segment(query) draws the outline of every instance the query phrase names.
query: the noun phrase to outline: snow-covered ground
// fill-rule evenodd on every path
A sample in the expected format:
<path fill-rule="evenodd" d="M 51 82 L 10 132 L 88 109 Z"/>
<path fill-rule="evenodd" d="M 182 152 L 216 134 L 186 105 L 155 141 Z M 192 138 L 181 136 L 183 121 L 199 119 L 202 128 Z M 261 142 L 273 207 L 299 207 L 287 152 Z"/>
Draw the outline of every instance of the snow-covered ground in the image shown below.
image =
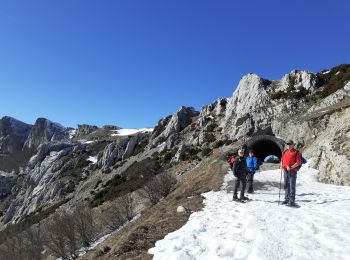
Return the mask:
<path fill-rule="evenodd" d="M 125 129 L 113 130 L 117 133 L 115 133 L 110 136 L 125 136 L 135 134 L 139 132 L 152 132 L 153 130 L 153 128 L 143 128 L 139 129 Z"/>
<path fill-rule="evenodd" d="M 305 164 L 298 174 L 296 203 L 301 207 L 295 208 L 278 205 L 279 189 L 272 185 L 249 196 L 253 200 L 243 204 L 232 200 L 232 193 L 226 193 L 227 182 L 234 178 L 232 173 L 225 176 L 225 181 L 221 191 L 205 193 L 205 206 L 203 210 L 192 214 L 188 222 L 180 229 L 167 235 L 164 239 L 157 242 L 154 248 L 149 249 L 149 253 L 154 254 L 154 259 L 179 259 L 183 260 L 190 259 L 249 259 L 253 260 L 260 259 L 272 260 L 277 259 L 350 259 L 350 187 L 344 187 L 319 183 L 316 179 L 317 171 Z M 280 170 L 273 170 L 256 173 L 256 180 L 267 183 L 280 181 Z M 282 190 L 281 199 L 285 198 Z"/>

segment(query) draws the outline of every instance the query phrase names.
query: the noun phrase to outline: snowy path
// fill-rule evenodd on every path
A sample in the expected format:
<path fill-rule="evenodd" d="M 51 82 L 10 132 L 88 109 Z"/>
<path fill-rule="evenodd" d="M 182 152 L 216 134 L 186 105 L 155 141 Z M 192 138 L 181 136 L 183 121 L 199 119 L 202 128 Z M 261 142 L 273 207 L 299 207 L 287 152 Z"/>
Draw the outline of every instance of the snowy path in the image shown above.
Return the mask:
<path fill-rule="evenodd" d="M 227 182 L 233 179 L 232 174 L 226 175 L 222 191 L 216 192 L 209 192 L 205 194 L 205 206 L 203 210 L 192 214 L 188 222 L 180 229 L 167 235 L 164 239 L 157 242 L 155 247 L 149 250 L 149 253 L 154 254 L 154 259 L 168 260 L 175 259 L 183 260 L 190 259 L 255 259 L 350 259 L 350 187 L 343 187 L 318 183 L 315 178 L 317 171 L 305 165 L 298 174 L 296 203 L 300 205 L 300 208 L 291 208 L 278 204 L 278 188 L 270 186 L 249 196 L 253 200 L 244 204 L 232 201 L 232 192 L 226 193 Z M 278 170 L 256 173 L 256 180 L 263 182 L 279 182 L 280 175 Z"/>

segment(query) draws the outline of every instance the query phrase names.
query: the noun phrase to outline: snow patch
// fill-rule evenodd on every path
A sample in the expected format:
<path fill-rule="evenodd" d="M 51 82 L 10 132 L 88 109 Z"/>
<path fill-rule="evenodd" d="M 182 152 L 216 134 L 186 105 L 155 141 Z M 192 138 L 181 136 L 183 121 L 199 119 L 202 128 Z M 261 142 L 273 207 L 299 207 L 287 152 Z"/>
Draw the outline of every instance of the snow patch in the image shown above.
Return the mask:
<path fill-rule="evenodd" d="M 124 129 L 114 130 L 112 131 L 117 133 L 111 134 L 111 136 L 126 136 L 135 134 L 141 132 L 143 133 L 148 132 L 152 132 L 153 130 L 153 128 L 143 128 L 139 129 Z"/>
<path fill-rule="evenodd" d="M 97 156 L 89 156 L 89 158 L 87 160 L 91 162 L 93 163 L 91 164 L 96 164 L 97 162 Z"/>
<path fill-rule="evenodd" d="M 82 144 L 90 144 L 96 142 L 94 141 L 90 141 L 83 139 L 77 141 Z"/>

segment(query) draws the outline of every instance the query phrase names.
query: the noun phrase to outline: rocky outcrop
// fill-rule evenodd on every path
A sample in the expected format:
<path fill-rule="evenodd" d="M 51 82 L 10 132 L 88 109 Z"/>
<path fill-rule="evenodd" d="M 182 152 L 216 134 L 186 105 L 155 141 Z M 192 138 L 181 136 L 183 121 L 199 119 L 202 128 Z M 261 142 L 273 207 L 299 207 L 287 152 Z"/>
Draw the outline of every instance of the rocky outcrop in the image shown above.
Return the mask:
<path fill-rule="evenodd" d="M 181 107 L 172 117 L 161 120 L 156 128 L 161 128 L 165 129 L 157 136 L 152 135 L 150 142 L 150 148 L 153 148 L 162 145 L 161 150 L 168 149 L 172 148 L 174 146 L 175 142 L 179 135 L 178 134 L 189 125 L 192 123 L 192 118 L 199 115 L 199 112 L 192 107 Z"/>
<path fill-rule="evenodd" d="M 32 125 L 27 124 L 13 118 L 6 116 L 0 119 L 0 153 L 5 153 L 5 154 L 17 152 L 22 150 L 24 144 L 28 137 L 32 127 Z"/>
<path fill-rule="evenodd" d="M 350 141 L 350 106 L 349 108 L 336 112 L 331 115 L 327 115 L 318 120 L 324 121 L 322 126 L 315 131 L 314 140 L 313 142 L 306 146 L 305 153 L 309 158 L 313 158 L 312 163 L 312 167 L 317 168 L 319 171 L 318 177 L 319 181 L 327 183 L 333 183 L 339 185 L 350 185 Z"/>
<path fill-rule="evenodd" d="M 129 141 L 128 139 L 122 139 L 124 140 L 114 142 L 106 146 L 106 147 L 103 152 L 102 156 L 97 163 L 98 167 L 101 168 L 107 168 L 112 166 L 119 160 L 121 160 L 126 149 L 127 145 Z"/>
<path fill-rule="evenodd" d="M 31 130 L 29 135 L 24 145 L 24 149 L 37 149 L 40 145 L 51 141 L 55 141 L 68 140 L 69 138 L 66 131 L 64 127 L 59 124 L 55 123 L 52 122 L 44 118 L 38 118 L 35 123 Z"/>
<path fill-rule="evenodd" d="M 79 137 L 87 135 L 97 130 L 98 128 L 97 126 L 93 125 L 82 124 L 81 126 L 79 123 L 78 127 L 75 132 L 73 137 Z"/>
<path fill-rule="evenodd" d="M 130 137 L 126 137 L 123 139 L 114 142 L 106 146 L 104 150 L 97 163 L 99 168 L 105 169 L 114 165 L 117 161 L 121 160 L 125 160 L 129 158 L 134 153 L 136 146 L 144 141 L 149 138 L 149 133 L 145 132 L 140 132 L 135 135 Z"/>
<path fill-rule="evenodd" d="M 112 125 L 104 125 L 102 128 L 103 130 L 108 131 L 117 130 L 122 129 L 120 127 Z"/>
<path fill-rule="evenodd" d="M 231 138 L 239 138 L 259 133 L 271 133 L 270 129 L 275 120 L 284 121 L 294 115 L 296 110 L 301 110 L 305 108 L 305 97 L 309 94 L 318 89 L 321 85 L 321 80 L 315 74 L 304 71 L 292 71 L 291 73 L 284 76 L 281 80 L 275 81 L 266 80 L 254 74 L 249 74 L 243 77 L 233 95 L 229 100 L 227 106 L 225 119 L 222 121 L 221 125 Z"/>

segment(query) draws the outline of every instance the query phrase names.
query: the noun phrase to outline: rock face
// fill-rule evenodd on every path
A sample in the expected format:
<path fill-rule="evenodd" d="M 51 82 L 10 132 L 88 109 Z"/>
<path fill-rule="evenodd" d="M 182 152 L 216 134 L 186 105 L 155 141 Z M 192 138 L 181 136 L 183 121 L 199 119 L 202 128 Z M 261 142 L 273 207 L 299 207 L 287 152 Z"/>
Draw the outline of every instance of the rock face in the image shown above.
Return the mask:
<path fill-rule="evenodd" d="M 78 125 L 78 129 L 77 127 L 74 137 L 79 137 L 87 135 L 97 130 L 98 128 L 98 127 L 93 125 L 81 124 L 83 125 Z"/>
<path fill-rule="evenodd" d="M 36 149 L 42 144 L 52 141 L 59 141 L 64 140 L 69 138 L 66 132 L 64 127 L 56 123 L 54 123 L 44 118 L 38 118 L 35 123 L 31 130 L 29 135 L 24 145 L 24 148 L 31 149 Z"/>
<path fill-rule="evenodd" d="M 27 124 L 10 117 L 4 116 L 0 121 L 0 153 L 6 154 L 10 154 L 16 152 L 21 151 L 23 146 L 25 142 L 28 137 L 32 127 L 32 125 Z"/>
<path fill-rule="evenodd" d="M 348 108 L 338 112 L 336 112 L 330 116 L 325 116 L 323 125 L 324 129 L 318 129 L 314 137 L 315 139 L 312 144 L 306 147 L 305 154 L 313 157 L 312 166 L 319 169 L 318 179 L 322 182 L 329 183 L 333 183 L 339 185 L 350 185 L 350 142 L 350 106 Z"/>
<path fill-rule="evenodd" d="M 24 216 L 32 213 L 40 208 L 48 205 L 57 203 L 67 191 L 72 191 L 72 183 L 75 179 L 74 174 L 81 174 L 78 165 L 83 166 L 89 164 L 86 160 L 87 155 L 77 152 L 77 150 L 83 150 L 85 147 L 74 147 L 70 142 L 49 142 L 39 146 L 37 154 L 31 158 L 27 168 L 22 171 L 20 175 L 21 180 L 18 181 L 16 185 L 12 190 L 13 196 L 11 203 L 4 217 L 4 222 L 13 221 L 17 221 Z M 71 172 L 71 175 L 63 178 L 67 172 Z M 72 153 L 75 148 L 75 154 Z"/>
<path fill-rule="evenodd" d="M 162 143 L 162 150 L 172 148 L 174 145 L 179 133 L 188 126 L 192 122 L 192 118 L 199 115 L 199 112 L 195 111 L 194 107 L 181 107 L 175 114 L 170 117 L 160 120 L 156 129 L 164 129 L 159 135 L 156 130 L 152 135 L 150 142 L 150 148 L 158 147 Z"/>
<path fill-rule="evenodd" d="M 149 133 L 145 132 L 144 133 L 140 132 L 141 133 L 137 133 L 135 136 L 129 137 L 125 137 L 125 138 L 107 145 L 97 163 L 100 168 L 105 169 L 114 165 L 117 161 L 121 160 L 125 160 L 131 156 L 134 152 L 137 145 L 143 142 L 149 138 Z"/>

